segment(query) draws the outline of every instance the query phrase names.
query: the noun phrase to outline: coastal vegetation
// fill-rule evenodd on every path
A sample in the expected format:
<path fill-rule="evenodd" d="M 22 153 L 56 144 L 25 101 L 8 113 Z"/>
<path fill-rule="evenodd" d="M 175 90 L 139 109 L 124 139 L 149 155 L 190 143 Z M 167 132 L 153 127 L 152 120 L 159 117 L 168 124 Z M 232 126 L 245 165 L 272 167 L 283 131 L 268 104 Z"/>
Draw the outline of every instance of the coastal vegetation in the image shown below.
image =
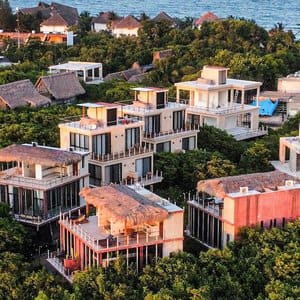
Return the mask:
<path fill-rule="evenodd" d="M 0 299 L 145 299 L 149 300 L 168 299 L 262 299 L 280 300 L 300 298 L 299 242 L 300 222 L 289 223 L 284 229 L 273 228 L 263 231 L 257 228 L 243 229 L 238 239 L 223 250 L 210 250 L 197 256 L 183 252 L 160 260 L 155 264 L 147 266 L 138 274 L 133 267 L 127 270 L 123 261 L 118 259 L 110 269 L 94 269 L 76 273 L 73 287 L 68 286 L 60 279 L 41 268 L 36 244 L 27 230 L 11 218 L 8 207 L 0 203 Z M 46 44 L 33 39 L 19 49 L 13 40 L 6 40 L 2 53 L 17 64 L 0 70 L 0 84 L 28 78 L 34 83 L 40 75 L 46 74 L 49 65 L 71 60 L 98 61 L 103 63 L 105 74 L 127 69 L 137 60 L 142 66 L 152 63 L 152 51 L 172 48 L 174 55 L 157 62 L 142 84 L 169 87 L 171 96 L 176 94 L 172 85 L 178 81 L 197 78 L 202 67 L 207 64 L 220 65 L 230 68 L 229 74 L 236 78 L 262 81 L 264 89 L 276 88 L 276 78 L 287 75 L 300 69 L 300 45 L 291 31 L 286 31 L 278 24 L 268 32 L 253 21 L 231 18 L 203 24 L 200 30 L 192 28 L 191 19 L 183 20 L 177 29 L 164 22 L 155 23 L 145 16 L 138 37 L 134 38 L 124 37 L 116 38 L 105 32 L 98 33 L 88 32 L 90 15 L 85 11 L 80 17 L 77 40 L 74 46 Z M 157 188 L 157 192 L 176 201 L 181 205 L 185 205 L 183 194 L 194 191 L 198 180 L 245 173 L 268 171 L 272 168 L 268 160 L 278 159 L 278 137 L 296 135 L 300 119 L 298 115 L 288 120 L 279 130 L 269 130 L 269 135 L 254 141 L 238 142 L 221 130 L 207 126 L 202 127 L 198 135 L 198 150 L 182 153 L 162 153 L 156 155 L 155 169 L 163 171 L 164 180 Z M 0 148 L 15 143 L 35 142 L 52 146 L 59 146 L 59 133 L 58 124 L 66 118 L 80 116 L 80 109 L 71 105 L 42 108 L 26 108 L 0 112 Z M 95 86 L 85 86 L 87 93 L 79 101 L 105 101 L 112 102 L 131 98 L 130 91 L 132 84 L 122 81 L 111 81 Z M 9 30 L 15 30 L 15 20 L 7 0 L 0 0 L 0 27 Z M 22 30 L 36 29 L 36 20 L 20 19 Z"/>

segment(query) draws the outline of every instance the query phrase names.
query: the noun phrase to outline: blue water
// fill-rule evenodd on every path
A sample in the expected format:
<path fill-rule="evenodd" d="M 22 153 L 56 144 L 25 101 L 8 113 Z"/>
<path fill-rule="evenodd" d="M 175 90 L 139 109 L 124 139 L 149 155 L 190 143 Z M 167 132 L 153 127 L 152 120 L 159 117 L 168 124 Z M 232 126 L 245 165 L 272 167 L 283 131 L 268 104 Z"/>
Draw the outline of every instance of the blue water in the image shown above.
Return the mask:
<path fill-rule="evenodd" d="M 120 16 L 131 14 L 138 16 L 143 12 L 153 18 L 159 11 L 164 11 L 174 17 L 184 18 L 185 16 L 198 17 L 207 11 L 212 11 L 220 17 L 227 17 L 231 15 L 237 17 L 242 17 L 248 19 L 254 19 L 259 25 L 269 29 L 277 23 L 282 23 L 286 29 L 292 29 L 295 33 L 300 30 L 300 15 L 300 0 L 222 0 L 143 0 L 109 0 L 104 1 L 82 0 L 77 0 L 73 1 L 69 0 L 56 0 L 54 1 L 77 7 L 79 12 L 86 10 L 95 15 L 99 12 L 108 10 L 117 12 Z M 36 6 L 39 1 L 29 0 L 9 0 L 13 10 L 17 7 L 27 7 Z M 51 2 L 46 0 L 45 2 Z"/>

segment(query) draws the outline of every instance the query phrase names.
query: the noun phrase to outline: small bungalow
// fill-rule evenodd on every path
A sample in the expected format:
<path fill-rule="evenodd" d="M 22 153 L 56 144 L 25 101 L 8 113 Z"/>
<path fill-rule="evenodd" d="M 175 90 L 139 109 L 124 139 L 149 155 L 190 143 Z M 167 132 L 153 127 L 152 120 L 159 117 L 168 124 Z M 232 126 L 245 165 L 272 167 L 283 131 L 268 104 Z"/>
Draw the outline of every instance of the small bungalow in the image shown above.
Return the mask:
<path fill-rule="evenodd" d="M 35 85 L 36 89 L 40 94 L 49 98 L 55 103 L 60 104 L 73 102 L 77 96 L 85 94 L 85 91 L 76 77 L 75 73 L 69 72 L 65 72 L 67 73 L 62 73 L 54 74 L 46 76 L 41 76 L 37 81 Z"/>
<path fill-rule="evenodd" d="M 67 32 L 68 28 L 75 25 L 78 25 L 79 19 L 78 12 L 76 8 L 61 4 L 54 2 L 52 2 L 50 8 L 51 8 L 50 17 L 40 24 L 40 31 L 46 33 L 53 32 L 57 32 L 62 33 Z"/>
<path fill-rule="evenodd" d="M 211 12 L 207 12 L 205 13 L 199 18 L 194 21 L 194 26 L 199 29 L 200 29 L 203 23 L 206 22 L 210 22 L 215 21 L 219 19 L 218 16 Z"/>
<path fill-rule="evenodd" d="M 108 12 L 110 11 L 106 12 L 100 12 L 97 16 L 92 19 L 91 26 L 91 30 L 95 32 L 99 32 L 103 30 L 110 30 L 113 21 L 119 21 L 122 19 L 112 12 Z"/>
<path fill-rule="evenodd" d="M 178 25 L 176 21 L 170 16 L 165 12 L 163 11 L 161 11 L 158 15 L 153 18 L 152 21 L 157 22 L 155 23 L 159 22 L 166 23 L 170 25 L 172 27 L 176 27 Z"/>
<path fill-rule="evenodd" d="M 139 28 L 141 28 L 142 25 L 141 24 L 134 16 L 130 15 L 129 15 L 123 19 L 112 26 L 112 32 L 116 37 L 120 37 L 122 35 L 133 36 L 137 36 Z"/>
<path fill-rule="evenodd" d="M 29 79 L 25 79 L 27 80 L 23 80 L 1 85 L 0 86 L 0 110 L 9 109 L 14 109 L 18 107 L 27 106 L 31 106 L 35 107 L 46 106 L 50 105 L 51 101 L 47 98 L 37 92 L 32 84 Z"/>

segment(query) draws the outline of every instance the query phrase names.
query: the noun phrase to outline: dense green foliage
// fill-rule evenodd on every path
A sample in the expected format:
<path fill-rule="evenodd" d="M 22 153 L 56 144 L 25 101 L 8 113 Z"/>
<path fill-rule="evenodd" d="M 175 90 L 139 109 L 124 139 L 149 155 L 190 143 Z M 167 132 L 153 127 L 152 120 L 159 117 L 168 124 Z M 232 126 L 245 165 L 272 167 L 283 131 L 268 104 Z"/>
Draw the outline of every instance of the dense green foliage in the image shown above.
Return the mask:
<path fill-rule="evenodd" d="M 70 106 L 50 106 L 52 107 L 38 109 L 30 108 L 23 108 L 18 110 L 0 111 L 0 148 L 14 143 L 30 143 L 35 141 L 42 145 L 45 144 L 51 146 L 59 146 L 59 131 L 58 124 L 63 121 L 64 118 L 78 116 L 81 112 L 78 107 Z"/>
<path fill-rule="evenodd" d="M 241 231 L 238 239 L 223 250 L 210 250 L 206 252 L 201 252 L 198 257 L 182 252 L 177 253 L 170 257 L 159 259 L 156 264 L 147 265 L 139 275 L 131 267 L 127 269 L 125 264 L 120 258 L 108 269 L 92 269 L 81 272 L 76 272 L 73 283 L 73 291 L 64 293 L 64 299 L 74 299 L 78 300 L 91 299 L 145 299 L 149 300 L 174 299 L 201 299 L 205 300 L 220 299 L 255 299 L 259 300 L 266 299 L 276 300 L 295 299 L 300 298 L 300 268 L 299 259 L 300 247 L 299 243 L 300 237 L 300 220 L 294 223 L 290 223 L 283 229 L 274 228 L 263 231 L 257 228 L 245 229 Z M 50 287 L 46 285 L 37 299 L 52 299 L 47 297 Z M 37 291 L 36 288 L 31 294 Z"/>

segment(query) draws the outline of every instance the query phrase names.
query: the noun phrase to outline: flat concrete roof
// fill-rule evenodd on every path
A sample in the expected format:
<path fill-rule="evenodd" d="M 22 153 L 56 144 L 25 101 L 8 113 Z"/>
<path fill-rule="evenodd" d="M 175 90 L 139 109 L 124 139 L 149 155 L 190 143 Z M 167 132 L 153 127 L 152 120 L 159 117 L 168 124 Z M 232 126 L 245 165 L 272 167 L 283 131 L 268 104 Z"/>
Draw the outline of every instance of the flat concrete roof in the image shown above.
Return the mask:
<path fill-rule="evenodd" d="M 73 61 L 69 61 L 69 62 L 61 64 L 55 65 L 50 66 L 49 69 L 52 70 L 73 70 L 73 71 L 86 69 L 90 69 L 102 67 L 102 63 L 89 62 Z"/>
<path fill-rule="evenodd" d="M 191 81 L 181 82 L 175 83 L 175 86 L 203 90 L 212 90 L 225 88 L 230 89 L 230 88 L 247 89 L 253 89 L 257 88 L 263 84 L 261 82 L 242 80 L 236 79 L 232 79 L 228 78 L 226 82 L 226 84 L 220 84 L 222 85 L 217 84 L 213 85 L 211 84 L 199 83 L 196 79 L 195 81 Z"/>
<path fill-rule="evenodd" d="M 149 92 L 154 91 L 159 92 L 168 91 L 168 89 L 166 88 L 150 87 L 137 87 L 135 88 L 131 88 L 131 90 L 143 92 Z"/>

